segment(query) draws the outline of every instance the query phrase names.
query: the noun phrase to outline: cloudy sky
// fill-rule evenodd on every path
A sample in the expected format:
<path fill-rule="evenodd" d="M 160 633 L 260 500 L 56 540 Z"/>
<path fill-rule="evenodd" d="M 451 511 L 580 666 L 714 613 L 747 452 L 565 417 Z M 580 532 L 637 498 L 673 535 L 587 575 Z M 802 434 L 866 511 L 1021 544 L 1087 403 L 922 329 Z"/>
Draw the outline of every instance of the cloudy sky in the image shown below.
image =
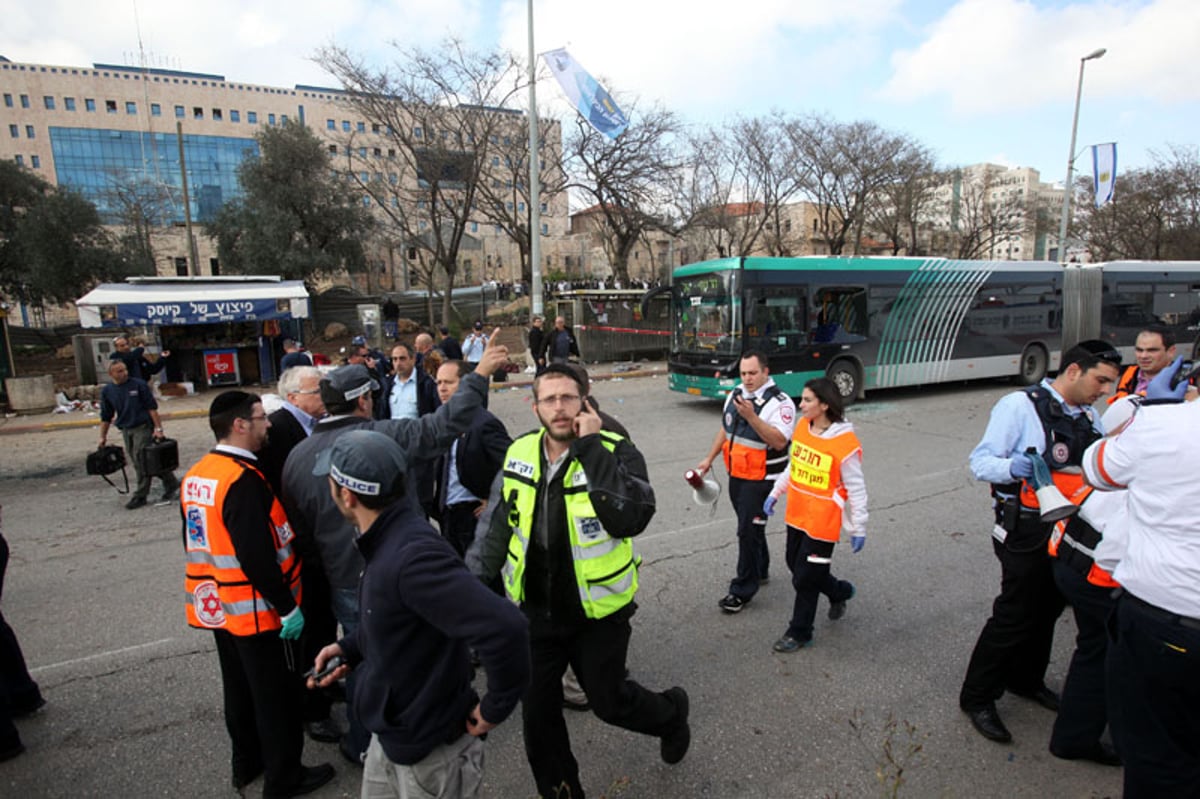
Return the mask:
<path fill-rule="evenodd" d="M 1087 63 L 1078 146 L 1116 140 L 1122 169 L 1148 165 L 1153 151 L 1200 141 L 1200 3 L 1195 0 L 741 0 L 610 0 L 597 4 L 535 0 L 537 51 L 565 46 L 618 97 L 661 103 L 692 123 L 709 123 L 781 109 L 793 113 L 821 112 L 843 121 L 867 119 L 925 142 L 946 165 L 986 161 L 1038 168 L 1047 182 L 1064 179 L 1079 58 L 1102 46 L 1108 54 Z M 316 48 L 333 42 L 381 64 L 395 58 L 395 47 L 435 43 L 452 33 L 476 47 L 526 51 L 526 0 L 237 0 L 209 0 L 187 3 L 139 0 L 0 0 L 0 54 L 14 61 L 80 66 L 97 62 L 138 64 L 139 38 L 150 65 L 225 75 L 227 79 L 279 86 L 335 84 L 310 59 Z M 558 94 L 557 87 L 546 83 L 539 90 L 548 101 Z M 1090 170 L 1086 154 L 1076 169 Z"/>

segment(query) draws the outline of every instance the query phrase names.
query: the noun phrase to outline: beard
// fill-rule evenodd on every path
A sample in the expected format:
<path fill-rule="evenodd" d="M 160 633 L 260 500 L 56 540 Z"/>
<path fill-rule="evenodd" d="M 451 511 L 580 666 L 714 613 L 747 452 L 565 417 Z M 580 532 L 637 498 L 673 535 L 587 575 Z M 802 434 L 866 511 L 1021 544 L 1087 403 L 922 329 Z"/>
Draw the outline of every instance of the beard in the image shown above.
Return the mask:
<path fill-rule="evenodd" d="M 577 436 L 574 428 L 573 421 L 565 417 L 552 417 L 549 421 L 539 414 L 539 418 L 548 436 L 558 442 L 565 443 L 575 440 Z M 561 424 L 564 420 L 568 423 L 565 431 L 561 429 Z M 556 429 L 555 423 L 560 423 L 560 427 Z"/>

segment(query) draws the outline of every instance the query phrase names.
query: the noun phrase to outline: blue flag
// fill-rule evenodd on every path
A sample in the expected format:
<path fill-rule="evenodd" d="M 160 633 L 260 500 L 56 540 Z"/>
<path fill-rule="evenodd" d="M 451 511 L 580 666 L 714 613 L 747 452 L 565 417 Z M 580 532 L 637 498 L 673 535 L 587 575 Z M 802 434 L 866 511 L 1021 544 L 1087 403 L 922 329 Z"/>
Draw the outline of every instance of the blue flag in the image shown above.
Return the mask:
<path fill-rule="evenodd" d="M 628 119 L 605 89 L 585 70 L 581 67 L 564 48 L 545 52 L 543 56 L 564 92 L 584 118 L 600 133 L 614 140 L 625 130 L 629 123 Z"/>
<path fill-rule="evenodd" d="M 1113 199 L 1115 184 L 1115 175 L 1117 167 L 1117 160 L 1116 143 L 1107 143 L 1092 146 L 1094 187 L 1095 191 L 1095 208 L 1101 208 Z"/>

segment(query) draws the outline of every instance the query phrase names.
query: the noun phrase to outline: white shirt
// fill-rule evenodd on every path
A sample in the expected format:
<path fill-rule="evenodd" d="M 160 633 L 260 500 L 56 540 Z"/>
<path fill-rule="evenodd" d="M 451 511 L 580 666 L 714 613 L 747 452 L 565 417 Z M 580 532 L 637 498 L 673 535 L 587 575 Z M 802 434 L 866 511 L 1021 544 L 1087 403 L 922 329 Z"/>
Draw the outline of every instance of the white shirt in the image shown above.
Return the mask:
<path fill-rule="evenodd" d="M 775 401 L 764 407 L 759 415 L 762 420 L 772 427 L 780 432 L 790 441 L 793 434 L 796 421 L 796 410 L 794 402 L 783 392 L 776 396 Z M 744 384 L 739 385 L 742 397 L 746 399 L 758 399 L 770 388 L 775 386 L 773 379 L 768 378 L 762 386 L 755 392 L 748 391 Z M 733 392 L 729 393 L 724 408 L 724 414 L 736 414 L 737 410 L 731 407 Z"/>
<path fill-rule="evenodd" d="M 1127 488 L 1127 550 L 1112 576 L 1129 591 L 1150 604 L 1182 615 L 1200 619 L 1200 481 L 1195 472 L 1196 448 L 1200 438 L 1200 401 L 1180 404 L 1141 407 L 1123 432 L 1092 444 L 1085 453 L 1083 466 L 1088 482 L 1104 490 Z"/>

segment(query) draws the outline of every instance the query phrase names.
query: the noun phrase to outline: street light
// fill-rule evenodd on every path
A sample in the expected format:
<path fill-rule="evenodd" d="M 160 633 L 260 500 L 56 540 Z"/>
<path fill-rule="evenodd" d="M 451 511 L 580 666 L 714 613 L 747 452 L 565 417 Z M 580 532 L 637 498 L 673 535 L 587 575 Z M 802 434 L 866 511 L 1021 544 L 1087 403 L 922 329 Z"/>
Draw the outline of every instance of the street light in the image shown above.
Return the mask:
<path fill-rule="evenodd" d="M 1080 59 L 1080 63 L 1069 152 L 1068 155 L 1066 180 L 1058 243 L 1059 251 L 1059 261 L 1065 263 L 1066 257 L 1066 243 L 1071 201 L 1077 129 L 1085 61 L 1101 58 L 1106 52 L 1106 48 L 1099 48 Z"/>

